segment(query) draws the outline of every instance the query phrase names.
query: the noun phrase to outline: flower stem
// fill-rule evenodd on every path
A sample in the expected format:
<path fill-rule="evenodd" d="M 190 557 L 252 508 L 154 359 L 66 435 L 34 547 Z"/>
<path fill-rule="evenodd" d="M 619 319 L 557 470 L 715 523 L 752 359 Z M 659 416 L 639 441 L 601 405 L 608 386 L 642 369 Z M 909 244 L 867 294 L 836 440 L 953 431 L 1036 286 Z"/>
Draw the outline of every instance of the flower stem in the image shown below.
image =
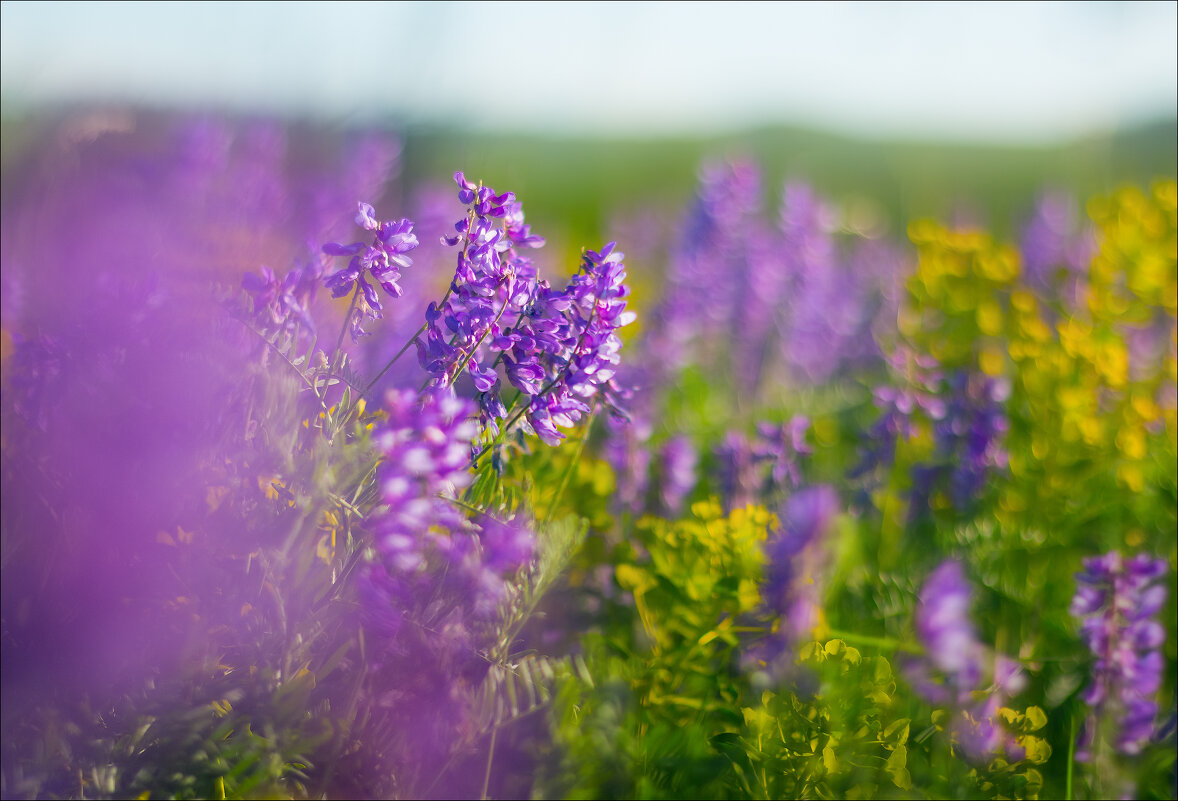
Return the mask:
<path fill-rule="evenodd" d="M 551 503 L 545 518 L 545 523 L 551 522 L 558 504 L 561 499 L 573 473 L 579 464 L 596 412 L 596 403 L 586 421 L 582 435 L 579 440 L 568 467 L 565 471 Z"/>
<path fill-rule="evenodd" d="M 362 279 L 357 279 L 349 306 L 344 318 L 330 364 L 333 370 L 339 366 L 337 363 L 342 351 L 342 343 L 356 305 L 360 291 L 359 281 Z"/>
<path fill-rule="evenodd" d="M 366 386 L 361 395 L 363 398 L 387 372 L 401 357 L 416 340 L 428 328 L 428 323 L 423 323 L 417 330 L 405 343 L 395 355 L 384 366 Z M 447 290 L 438 304 L 438 308 L 441 308 L 446 302 L 450 296 L 453 289 L 453 284 Z"/>
<path fill-rule="evenodd" d="M 489 782 L 498 727 L 493 725 L 491 733 L 485 770 L 481 794 L 481 799 L 485 801 L 488 797 Z"/>
<path fill-rule="evenodd" d="M 916 654 L 923 653 L 923 649 L 916 645 L 891 638 L 883 638 L 831 629 L 828 635 L 833 638 L 841 639 L 847 642 Z"/>

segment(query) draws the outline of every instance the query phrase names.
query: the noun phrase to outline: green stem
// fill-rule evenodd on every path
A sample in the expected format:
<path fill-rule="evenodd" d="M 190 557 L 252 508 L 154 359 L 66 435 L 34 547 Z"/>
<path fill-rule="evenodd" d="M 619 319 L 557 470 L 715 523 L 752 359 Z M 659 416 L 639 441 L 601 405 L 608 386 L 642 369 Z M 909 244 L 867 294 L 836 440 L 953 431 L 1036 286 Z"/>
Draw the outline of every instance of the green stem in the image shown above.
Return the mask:
<path fill-rule="evenodd" d="M 355 309 L 360 289 L 359 282 L 362 278 L 357 278 L 355 286 L 347 312 L 345 315 L 333 354 L 330 363 L 333 370 L 338 366 L 337 361 L 341 353 L 343 340 L 353 313 Z"/>
<path fill-rule="evenodd" d="M 1069 730 L 1068 753 L 1067 760 L 1065 786 L 1065 797 L 1066 801 L 1072 801 L 1073 795 L 1073 778 L 1075 743 L 1075 719 L 1073 715 L 1070 719 Z"/>
<path fill-rule="evenodd" d="M 489 782 L 498 727 L 493 725 L 492 729 L 482 788 L 481 797 L 484 801 L 488 800 L 488 794 Z"/>
<path fill-rule="evenodd" d="M 572 456 L 570 463 L 563 475 L 545 517 L 545 524 L 551 522 L 553 516 L 573 473 L 579 464 L 594 418 L 596 407 L 595 405 L 586 422 L 582 435 L 578 441 L 576 449 Z"/>
<path fill-rule="evenodd" d="M 399 359 L 422 333 L 426 330 L 428 324 L 422 324 L 422 326 L 410 337 L 396 354 L 377 374 L 365 387 L 360 397 L 365 396 L 373 387 Z"/>
<path fill-rule="evenodd" d="M 831 629 L 829 633 L 832 638 L 841 639 L 847 642 L 916 654 L 923 653 L 923 649 L 916 645 L 891 638 L 883 638 Z"/>

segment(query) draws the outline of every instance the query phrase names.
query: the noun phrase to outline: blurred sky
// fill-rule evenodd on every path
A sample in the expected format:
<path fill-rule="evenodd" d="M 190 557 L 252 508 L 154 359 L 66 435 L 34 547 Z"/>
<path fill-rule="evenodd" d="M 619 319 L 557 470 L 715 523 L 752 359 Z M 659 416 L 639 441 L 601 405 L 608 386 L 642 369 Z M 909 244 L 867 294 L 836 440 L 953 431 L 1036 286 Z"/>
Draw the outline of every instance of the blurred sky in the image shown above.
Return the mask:
<path fill-rule="evenodd" d="M 762 124 L 785 123 L 832 129 L 867 137 L 929 137 L 985 141 L 1048 141 L 1178 114 L 1178 3 L 550 3 L 3 3 L 0 24 L 0 96 L 7 111 L 60 101 L 116 100 L 304 114 L 351 123 L 375 119 L 565 133 L 640 135 L 714 133 Z"/>

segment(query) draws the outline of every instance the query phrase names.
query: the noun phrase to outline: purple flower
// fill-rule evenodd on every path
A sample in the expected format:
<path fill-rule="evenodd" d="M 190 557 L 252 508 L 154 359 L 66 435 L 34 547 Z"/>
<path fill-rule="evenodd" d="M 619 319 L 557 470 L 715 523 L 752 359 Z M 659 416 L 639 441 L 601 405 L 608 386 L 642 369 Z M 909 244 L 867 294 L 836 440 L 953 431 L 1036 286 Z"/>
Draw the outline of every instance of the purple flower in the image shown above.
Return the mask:
<path fill-rule="evenodd" d="M 697 472 L 698 458 L 697 452 L 690 439 L 684 435 L 676 435 L 664 444 L 660 452 L 661 474 L 660 500 L 667 516 L 676 516 L 682 512 L 685 500 L 694 488 L 698 478 Z"/>
<path fill-rule="evenodd" d="M 401 271 L 412 265 L 412 260 L 405 254 L 418 246 L 417 237 L 412 233 L 413 223 L 408 219 L 380 222 L 376 217 L 372 206 L 361 201 L 355 223 L 368 231 L 375 232 L 370 244 L 358 241 L 347 244 L 329 242 L 323 246 L 323 252 L 332 256 L 351 256 L 348 265 L 325 279 L 325 286 L 331 289 L 334 297 L 344 297 L 358 285 L 368 306 L 375 312 L 380 312 L 383 308 L 376 290 L 363 278 L 366 271 L 391 297 L 400 297 L 403 291 L 397 283 Z"/>
<path fill-rule="evenodd" d="M 1156 581 L 1166 573 L 1166 563 L 1141 554 L 1126 561 L 1115 551 L 1084 560 L 1084 570 L 1076 575 L 1077 589 L 1070 612 L 1081 620 L 1081 637 L 1096 658 L 1092 671 L 1092 680 L 1083 698 L 1093 709 L 1080 736 L 1077 759 L 1091 760 L 1098 720 L 1104 718 L 1117 720 L 1119 727 L 1115 742 L 1118 752 L 1131 755 L 1140 753 L 1150 740 L 1158 708 L 1155 696 L 1161 685 L 1164 662 L 1160 650 L 1166 639 L 1164 627 L 1153 619 L 1165 603 L 1166 589 Z"/>
<path fill-rule="evenodd" d="M 504 359 L 509 380 L 519 388 L 535 389 L 537 377 L 528 357 L 535 340 L 527 334 L 511 337 L 510 320 L 522 320 L 535 301 L 538 285 L 536 267 L 517 249 L 542 247 L 544 239 L 531 233 L 524 221 L 522 207 L 510 192 L 497 195 L 489 187 L 473 185 L 460 172 L 455 174 L 459 200 L 469 208 L 466 215 L 454 225 L 455 235 L 442 237 L 443 244 L 460 247 L 450 290 L 441 304 L 431 304 L 427 313 L 425 340 L 417 339 L 420 364 L 433 376 L 432 383 L 440 387 L 452 386 L 464 370 L 469 374 L 479 394 L 496 396 L 479 401 L 491 421 L 506 412 L 498 398 L 500 382 L 494 368 L 500 359 L 487 362 L 490 350 L 513 351 Z"/>
<path fill-rule="evenodd" d="M 924 658 L 908 662 L 903 671 L 915 691 L 931 703 L 955 708 L 954 729 L 956 740 L 968 758 L 981 763 L 998 753 L 1016 754 L 1018 747 L 1014 737 L 1002 727 L 996 716 L 1010 696 L 1020 692 L 1025 685 L 1025 678 L 1017 663 L 1000 655 L 993 656 L 978 639 L 970 614 L 972 592 L 960 562 L 950 560 L 943 563 L 928 576 L 920 592 L 915 617 L 917 635 L 925 650 Z M 978 691 L 984 688 L 983 678 L 991 661 L 993 680 L 987 693 L 979 698 Z"/>
<path fill-rule="evenodd" d="M 1072 296 L 1066 299 L 1073 303 L 1077 278 L 1084 273 L 1096 249 L 1095 232 L 1082 224 L 1073 199 L 1063 193 L 1046 193 L 1037 200 L 1033 215 L 1024 228 L 1021 245 L 1025 277 L 1030 286 L 1041 291 L 1053 291 L 1059 289 Z M 1062 279 L 1064 286 L 1058 286 Z"/>
<path fill-rule="evenodd" d="M 805 434 L 809 427 L 809 419 L 799 414 L 783 424 L 758 423 L 756 437 L 751 441 L 740 432 L 729 432 L 715 451 L 719 466 L 720 495 L 729 511 L 753 503 L 774 503 L 787 490 L 797 487 L 801 482 L 799 457 L 807 455 L 812 451 L 805 441 Z"/>
<path fill-rule="evenodd" d="M 818 485 L 797 491 L 786 504 L 783 515 L 783 528 L 779 535 L 765 546 L 767 560 L 765 596 L 769 605 L 784 616 L 782 629 L 792 641 L 808 636 L 816 624 L 819 607 L 815 583 L 806 581 L 817 568 L 816 559 L 824 538 L 840 507 L 837 494 L 830 485 Z"/>
<path fill-rule="evenodd" d="M 781 618 L 778 633 L 751 650 L 748 663 L 764 665 L 758 680 L 764 682 L 779 680 L 791 669 L 796 645 L 812 637 L 822 618 L 819 579 L 827 553 L 825 538 L 840 508 L 837 492 L 829 485 L 818 485 L 802 489 L 793 494 L 783 509 L 781 530 L 764 545 L 766 559 L 764 597 L 767 608 Z"/>
<path fill-rule="evenodd" d="M 959 696 L 975 687 L 981 679 L 984 653 L 969 615 L 972 594 L 960 563 L 948 560 L 930 574 L 921 590 L 915 616 L 917 634 L 925 649 L 932 667 L 943 677 L 948 694 L 945 699 Z"/>

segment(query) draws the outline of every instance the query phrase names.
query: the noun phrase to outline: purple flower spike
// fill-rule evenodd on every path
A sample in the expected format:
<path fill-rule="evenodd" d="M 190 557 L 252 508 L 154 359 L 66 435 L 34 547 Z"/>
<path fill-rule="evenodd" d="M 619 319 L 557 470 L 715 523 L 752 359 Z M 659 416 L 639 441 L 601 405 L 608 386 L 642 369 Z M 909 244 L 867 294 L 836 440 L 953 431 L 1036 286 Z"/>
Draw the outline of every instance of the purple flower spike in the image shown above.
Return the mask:
<path fill-rule="evenodd" d="M 1097 659 L 1092 670 L 1092 680 L 1083 698 L 1093 709 L 1080 736 L 1076 758 L 1082 761 L 1091 761 L 1097 723 L 1102 718 L 1113 718 L 1120 723 L 1114 746 L 1121 753 L 1131 755 L 1139 754 L 1151 740 L 1158 708 L 1155 696 L 1161 685 L 1164 661 L 1159 650 L 1165 641 L 1165 629 L 1153 619 L 1165 602 L 1166 588 L 1155 582 L 1167 572 L 1167 562 L 1141 554 L 1126 561 L 1115 551 L 1102 556 L 1085 559 L 1083 571 L 1076 575 L 1077 589 L 1069 611 L 1081 620 L 1081 637 Z"/>
<path fill-rule="evenodd" d="M 949 559 L 929 575 L 921 590 L 915 616 L 917 634 L 925 649 L 925 657 L 907 664 L 903 671 L 915 691 L 931 703 L 953 707 L 956 712 L 953 728 L 956 741 L 968 758 L 975 762 L 985 762 L 1000 752 L 1017 759 L 1018 744 L 997 719 L 998 710 L 1006 705 L 1008 698 L 1024 689 L 1026 679 L 1017 663 L 1001 655 L 994 655 L 979 641 L 970 616 L 972 590 L 960 563 Z M 991 661 L 993 684 L 989 692 L 979 697 L 987 683 L 982 680 Z"/>
<path fill-rule="evenodd" d="M 974 688 L 981 678 L 983 653 L 970 618 L 971 591 L 960 563 L 948 560 L 929 575 L 922 589 L 915 617 L 917 633 L 926 650 L 934 667 L 945 676 L 947 684 L 959 690 Z"/>
<path fill-rule="evenodd" d="M 781 534 L 766 546 L 767 567 L 765 596 L 770 604 L 787 616 L 787 624 L 782 628 L 795 640 L 808 634 L 813 627 L 813 620 L 816 616 L 817 600 L 812 594 L 813 584 L 804 584 L 798 579 L 807 572 L 813 572 L 813 556 L 841 507 L 835 490 L 830 485 L 819 485 L 800 490 L 791 497 L 785 507 L 783 515 L 784 528 Z"/>
<path fill-rule="evenodd" d="M 334 297 L 344 297 L 358 286 L 370 311 L 368 317 L 375 317 L 383 308 L 376 290 L 363 278 L 366 271 L 391 297 L 401 297 L 402 289 L 397 282 L 400 277 L 400 271 L 409 267 L 413 262 L 406 254 L 418 246 L 418 240 L 413 231 L 413 223 L 408 219 L 381 222 L 376 218 L 373 206 L 361 201 L 356 219 L 357 225 L 376 234 L 369 245 L 359 241 L 346 244 L 330 242 L 323 245 L 323 252 L 332 256 L 351 256 L 348 265 L 325 279 L 325 286 L 332 291 Z"/>

